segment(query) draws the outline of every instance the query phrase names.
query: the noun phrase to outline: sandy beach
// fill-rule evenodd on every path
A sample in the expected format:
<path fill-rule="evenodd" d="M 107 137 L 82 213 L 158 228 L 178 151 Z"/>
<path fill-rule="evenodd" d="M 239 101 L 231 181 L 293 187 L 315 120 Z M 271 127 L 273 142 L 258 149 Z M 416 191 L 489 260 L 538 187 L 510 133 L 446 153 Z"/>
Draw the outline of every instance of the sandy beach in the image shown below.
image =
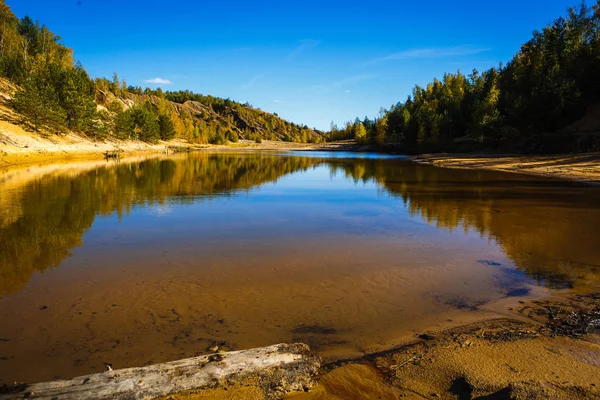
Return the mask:
<path fill-rule="evenodd" d="M 600 183 L 600 153 L 588 153 L 586 154 L 551 155 L 544 156 L 536 155 L 481 155 L 459 154 L 425 154 L 412 157 L 416 162 L 449 168 L 478 169 L 486 169 L 527 174 L 558 178 L 596 184 Z"/>

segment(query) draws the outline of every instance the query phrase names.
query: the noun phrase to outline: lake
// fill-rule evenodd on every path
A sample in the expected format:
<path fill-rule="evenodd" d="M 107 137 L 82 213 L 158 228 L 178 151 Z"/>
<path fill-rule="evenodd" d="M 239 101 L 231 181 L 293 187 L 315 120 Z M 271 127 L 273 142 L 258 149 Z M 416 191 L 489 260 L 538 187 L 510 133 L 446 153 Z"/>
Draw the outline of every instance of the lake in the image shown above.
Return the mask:
<path fill-rule="evenodd" d="M 116 162 L 84 161 L 0 171 L 0 383 L 42 381 L 104 371 L 106 363 L 115 368 L 144 365 L 207 353 L 216 344 L 226 349 L 242 349 L 284 342 L 304 342 L 327 360 L 358 356 L 390 348 L 428 330 L 437 330 L 486 318 L 512 315 L 508 309 L 520 300 L 546 297 L 558 292 L 597 290 L 600 282 L 600 188 L 551 179 L 490 171 L 456 170 L 420 165 L 402 157 L 349 153 L 301 152 L 284 154 L 203 152 Z"/>

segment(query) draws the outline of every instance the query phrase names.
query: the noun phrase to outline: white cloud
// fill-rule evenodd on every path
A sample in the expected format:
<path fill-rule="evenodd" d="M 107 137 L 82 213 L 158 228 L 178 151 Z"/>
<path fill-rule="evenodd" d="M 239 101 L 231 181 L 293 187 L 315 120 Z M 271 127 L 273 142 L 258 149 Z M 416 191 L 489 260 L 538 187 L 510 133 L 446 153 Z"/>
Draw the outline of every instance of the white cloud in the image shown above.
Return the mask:
<path fill-rule="evenodd" d="M 156 78 L 145 80 L 145 83 L 155 84 L 162 85 L 167 85 L 172 83 L 170 80 L 158 77 Z"/>
<path fill-rule="evenodd" d="M 276 99 L 272 101 L 275 103 L 281 103 L 281 101 Z"/>
<path fill-rule="evenodd" d="M 475 47 L 464 45 L 463 46 L 440 48 L 424 48 L 408 50 L 373 59 L 360 64 L 360 66 L 364 66 L 376 64 L 383 62 L 395 60 L 415 59 L 432 58 L 440 58 L 458 56 L 476 55 L 491 50 L 488 48 Z"/>
<path fill-rule="evenodd" d="M 348 94 L 352 92 L 350 90 L 346 90 L 346 91 L 344 92 Z"/>

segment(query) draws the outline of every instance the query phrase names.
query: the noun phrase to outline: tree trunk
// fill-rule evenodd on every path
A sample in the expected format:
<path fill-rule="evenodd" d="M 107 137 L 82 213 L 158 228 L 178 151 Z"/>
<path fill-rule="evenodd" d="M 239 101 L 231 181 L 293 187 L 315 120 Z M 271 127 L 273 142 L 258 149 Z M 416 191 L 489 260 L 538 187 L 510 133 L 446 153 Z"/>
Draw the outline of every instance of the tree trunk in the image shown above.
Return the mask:
<path fill-rule="evenodd" d="M 261 348 L 202 356 L 143 367 L 114 370 L 70 379 L 18 386 L 12 393 L 0 394 L 2 400 L 28 399 L 59 400 L 152 399 L 180 392 L 215 387 L 224 384 L 240 384 L 249 379 L 264 389 L 266 397 L 279 398 L 290 392 L 306 390 L 314 385 L 312 378 L 320 366 L 319 358 L 311 355 L 308 346 L 301 344 L 280 344 Z"/>

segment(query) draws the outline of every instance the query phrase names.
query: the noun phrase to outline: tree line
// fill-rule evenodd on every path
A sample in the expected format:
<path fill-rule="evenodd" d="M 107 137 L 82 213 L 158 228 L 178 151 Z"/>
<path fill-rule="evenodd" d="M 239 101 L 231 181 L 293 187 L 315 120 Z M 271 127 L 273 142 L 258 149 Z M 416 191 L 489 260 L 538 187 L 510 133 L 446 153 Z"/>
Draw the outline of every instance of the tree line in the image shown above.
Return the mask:
<path fill-rule="evenodd" d="M 37 131 L 56 133 L 78 132 L 97 139 L 112 137 L 123 139 L 134 139 L 152 142 L 178 137 L 194 143 L 218 143 L 236 142 L 239 138 L 250 139 L 258 142 L 264 139 L 303 142 L 318 142 L 324 140 L 321 132 L 283 120 L 276 115 L 265 112 L 250 105 L 216 97 L 197 94 L 190 91 L 165 92 L 161 89 L 144 88 L 129 85 L 115 73 L 111 80 L 103 78 L 91 79 L 82 65 L 75 62 L 72 50 L 61 44 L 61 38 L 53 33 L 46 27 L 28 17 L 18 19 L 4 1 L 0 0 L 0 76 L 7 79 L 17 87 L 9 104 L 24 118 L 24 122 Z M 198 103 L 187 107 L 186 102 Z"/>
<path fill-rule="evenodd" d="M 567 13 L 540 31 L 534 31 L 532 37 L 507 64 L 481 72 L 474 70 L 468 75 L 459 72 L 445 74 L 441 80 L 435 79 L 424 87 L 416 85 L 406 100 L 381 111 L 376 118 L 357 119 L 340 128 L 333 124 L 327 135 L 329 140 L 356 138 L 359 142 L 381 145 L 393 145 L 407 152 L 438 151 L 464 151 L 485 150 L 521 152 L 574 152 L 600 150 L 600 136 L 598 132 L 579 128 L 577 122 L 593 111 L 589 108 L 600 101 L 600 0 L 593 7 L 584 4 L 568 9 Z"/>

